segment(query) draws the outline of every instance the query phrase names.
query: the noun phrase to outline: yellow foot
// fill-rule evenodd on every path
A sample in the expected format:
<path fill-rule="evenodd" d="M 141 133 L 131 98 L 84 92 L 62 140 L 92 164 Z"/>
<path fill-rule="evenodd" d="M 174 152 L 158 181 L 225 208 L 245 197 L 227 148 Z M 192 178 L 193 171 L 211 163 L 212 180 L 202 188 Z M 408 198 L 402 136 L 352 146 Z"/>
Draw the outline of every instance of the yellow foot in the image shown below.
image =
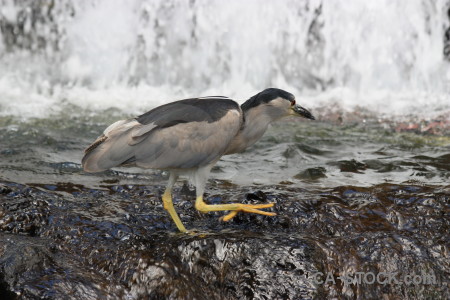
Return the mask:
<path fill-rule="evenodd" d="M 268 212 L 260 210 L 260 209 L 272 207 L 274 206 L 274 203 L 262 204 L 255 204 L 257 205 L 235 203 L 229 204 L 221 204 L 209 205 L 204 202 L 202 196 L 198 196 L 195 203 L 195 208 L 200 211 L 204 213 L 214 211 L 230 211 L 230 213 L 221 218 L 224 221 L 228 221 L 237 215 L 238 212 L 254 213 L 268 216 L 272 216 L 277 215 L 272 212 Z"/>
<path fill-rule="evenodd" d="M 277 213 L 263 211 L 258 209 L 273 207 L 275 203 L 271 203 L 267 204 L 252 205 L 248 204 L 238 204 L 238 209 L 234 210 L 228 214 L 220 218 L 221 221 L 228 221 L 235 217 L 238 213 L 239 212 L 254 213 L 269 216 L 275 216 L 276 214 Z"/>

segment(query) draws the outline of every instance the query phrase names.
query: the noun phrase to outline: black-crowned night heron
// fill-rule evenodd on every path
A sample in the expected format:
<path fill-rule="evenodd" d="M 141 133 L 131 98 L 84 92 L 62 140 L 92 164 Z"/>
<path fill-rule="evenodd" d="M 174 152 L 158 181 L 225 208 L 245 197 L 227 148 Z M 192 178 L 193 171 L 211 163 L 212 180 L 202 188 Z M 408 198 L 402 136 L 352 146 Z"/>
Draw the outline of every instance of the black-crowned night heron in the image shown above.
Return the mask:
<path fill-rule="evenodd" d="M 134 165 L 139 167 L 166 170 L 170 170 L 170 177 L 162 199 L 164 206 L 181 232 L 187 232 L 175 210 L 172 201 L 172 188 L 180 175 L 189 177 L 190 181 L 196 188 L 195 208 L 201 212 L 220 211 L 231 211 L 221 219 L 226 222 L 241 212 L 254 213 L 269 216 L 276 215 L 260 209 L 272 207 L 274 203 L 252 205 L 239 203 L 211 205 L 205 203 L 203 197 L 206 181 L 211 169 L 223 155 L 241 152 L 261 138 L 270 123 L 283 117 L 295 115 L 315 120 L 309 111 L 297 104 L 293 95 L 281 89 L 269 88 L 253 96 L 240 106 L 234 101 L 226 97 L 219 96 L 187 99 L 173 102 L 158 107 L 136 118 L 119 121 L 109 126 L 95 142 L 86 149 L 82 162 L 84 170 L 88 172 L 100 172 L 113 167 Z"/>

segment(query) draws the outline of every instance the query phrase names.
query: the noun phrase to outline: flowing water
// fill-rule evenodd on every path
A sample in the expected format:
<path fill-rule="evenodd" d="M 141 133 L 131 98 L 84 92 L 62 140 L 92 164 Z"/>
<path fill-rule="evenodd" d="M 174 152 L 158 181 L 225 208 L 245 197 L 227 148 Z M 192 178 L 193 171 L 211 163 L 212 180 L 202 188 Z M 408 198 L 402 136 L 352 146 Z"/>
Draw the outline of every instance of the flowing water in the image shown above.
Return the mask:
<path fill-rule="evenodd" d="M 276 3 L 260 1 L 24 1 L 0 0 L 0 298 L 24 299 L 97 298 L 246 299 L 353 298 L 362 299 L 449 299 L 450 99 L 450 67 L 444 50 L 450 43 L 444 36 L 449 26 L 448 1 L 280 1 Z M 193 188 L 181 183 L 174 191 L 176 209 L 192 234 L 178 234 L 159 200 L 167 179 L 165 171 L 119 168 L 99 174 L 85 174 L 79 165 L 84 149 L 113 121 L 138 115 L 156 106 L 179 98 L 222 94 L 241 102 L 269 85 L 295 93 L 297 102 L 311 110 L 318 121 L 287 119 L 272 125 L 262 139 L 244 153 L 226 156 L 213 169 L 205 200 L 211 203 L 232 202 L 275 202 L 276 218 L 241 214 L 228 223 L 219 222 L 220 213 L 200 215 L 193 209 Z M 398 278 L 424 272 L 436 279 L 431 283 L 397 284 L 325 282 L 326 276 L 351 276 L 358 272 L 397 272 Z M 320 271 L 324 284 L 313 278 Z"/>

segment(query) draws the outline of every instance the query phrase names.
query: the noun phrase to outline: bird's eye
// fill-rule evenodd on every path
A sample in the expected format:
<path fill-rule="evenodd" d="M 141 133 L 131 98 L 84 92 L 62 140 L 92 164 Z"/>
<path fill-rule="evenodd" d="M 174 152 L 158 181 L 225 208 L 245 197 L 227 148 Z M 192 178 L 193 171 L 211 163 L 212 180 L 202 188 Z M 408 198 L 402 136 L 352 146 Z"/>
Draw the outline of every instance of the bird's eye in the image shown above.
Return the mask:
<path fill-rule="evenodd" d="M 296 103 L 296 101 L 294 100 L 293 101 L 292 99 L 291 104 L 293 107 Z"/>

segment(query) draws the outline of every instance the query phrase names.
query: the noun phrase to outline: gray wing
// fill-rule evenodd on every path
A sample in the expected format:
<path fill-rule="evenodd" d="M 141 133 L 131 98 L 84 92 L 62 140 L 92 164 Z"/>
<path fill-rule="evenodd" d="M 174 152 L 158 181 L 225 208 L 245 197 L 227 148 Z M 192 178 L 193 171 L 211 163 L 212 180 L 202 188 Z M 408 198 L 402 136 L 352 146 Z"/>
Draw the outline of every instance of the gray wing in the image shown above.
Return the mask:
<path fill-rule="evenodd" d="M 137 166 L 148 168 L 156 168 L 160 169 L 175 168 L 189 168 L 206 165 L 218 159 L 223 155 L 231 141 L 236 135 L 240 128 L 242 119 L 240 111 L 236 110 L 232 110 L 215 122 L 198 122 L 180 123 L 170 127 L 155 131 L 148 136 L 141 142 L 135 145 L 135 162 Z"/>
<path fill-rule="evenodd" d="M 188 99 L 175 102 L 164 105 L 134 119 L 118 121 L 106 129 L 104 133 L 90 146 L 86 150 L 82 162 L 83 168 L 89 172 L 99 172 L 116 166 L 131 164 L 146 168 L 168 169 L 173 168 L 189 168 L 209 164 L 222 156 L 230 143 L 239 130 L 243 121 L 242 112 L 238 104 L 232 100 L 221 97 L 206 99 Z"/>

